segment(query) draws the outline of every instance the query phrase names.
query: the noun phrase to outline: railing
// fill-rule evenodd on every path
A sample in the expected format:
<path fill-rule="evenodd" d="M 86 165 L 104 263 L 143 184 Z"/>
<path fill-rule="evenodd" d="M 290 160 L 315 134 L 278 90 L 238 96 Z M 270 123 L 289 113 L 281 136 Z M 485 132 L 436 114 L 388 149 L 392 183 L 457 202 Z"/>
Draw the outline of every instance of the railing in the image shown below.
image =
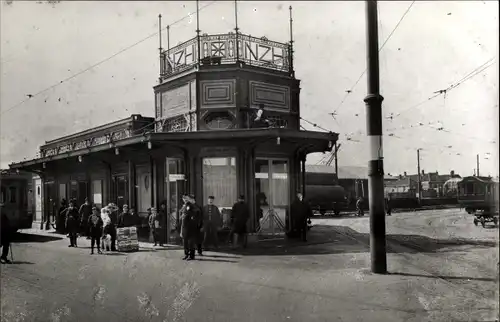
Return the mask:
<path fill-rule="evenodd" d="M 228 34 L 210 35 L 205 34 L 200 36 L 199 43 L 197 37 L 191 39 L 185 42 L 163 52 L 161 59 L 161 77 L 167 77 L 176 74 L 191 68 L 198 63 L 198 51 L 200 46 L 200 63 L 207 64 L 233 64 L 239 61 L 252 66 L 257 66 L 285 72 L 291 72 L 293 68 L 290 64 L 290 44 L 271 41 L 264 37 L 259 38 L 248 35 L 229 33 Z M 238 45 L 238 50 L 236 50 L 236 42 Z"/>

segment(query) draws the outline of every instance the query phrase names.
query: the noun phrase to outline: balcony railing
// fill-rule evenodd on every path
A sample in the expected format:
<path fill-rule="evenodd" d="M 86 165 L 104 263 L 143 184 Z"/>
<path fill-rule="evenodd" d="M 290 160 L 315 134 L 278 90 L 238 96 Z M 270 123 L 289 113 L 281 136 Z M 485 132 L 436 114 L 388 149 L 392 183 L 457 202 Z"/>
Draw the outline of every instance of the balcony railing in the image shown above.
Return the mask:
<path fill-rule="evenodd" d="M 261 67 L 286 72 L 292 72 L 294 67 L 290 65 L 290 44 L 271 41 L 264 37 L 261 38 L 253 37 L 249 35 L 229 33 L 227 34 L 209 35 L 205 34 L 199 37 L 195 37 L 183 43 L 164 51 L 161 56 L 161 77 L 168 77 L 191 68 L 198 63 L 198 58 L 201 64 L 233 64 L 237 62 L 243 62 L 248 65 Z M 198 55 L 199 47 L 201 48 L 199 58 Z"/>

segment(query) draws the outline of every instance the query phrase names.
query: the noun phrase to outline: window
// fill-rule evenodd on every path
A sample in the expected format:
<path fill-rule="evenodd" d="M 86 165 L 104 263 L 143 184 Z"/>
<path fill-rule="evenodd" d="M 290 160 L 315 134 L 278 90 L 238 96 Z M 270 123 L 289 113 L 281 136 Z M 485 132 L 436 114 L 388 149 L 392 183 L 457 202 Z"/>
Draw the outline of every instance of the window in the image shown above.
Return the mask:
<path fill-rule="evenodd" d="M 236 161 L 236 157 L 229 157 L 225 158 L 203 158 L 203 199 L 196 199 L 201 204 L 205 204 L 207 198 L 211 195 L 215 197 L 214 203 L 218 206 L 223 216 L 223 225 L 227 227 L 229 218 L 229 212 L 223 210 L 226 209 L 231 209 L 234 204 L 237 200 L 237 184 Z"/>
<path fill-rule="evenodd" d="M 10 187 L 9 190 L 9 202 L 12 203 L 16 203 L 17 192 L 17 188 L 15 187 Z"/>
<path fill-rule="evenodd" d="M 37 188 L 37 195 L 40 196 L 41 194 L 41 189 L 39 185 Z"/>
<path fill-rule="evenodd" d="M 1 191 L 0 202 L 1 203 L 3 204 L 6 200 L 6 191 L 5 187 L 1 187 Z"/>

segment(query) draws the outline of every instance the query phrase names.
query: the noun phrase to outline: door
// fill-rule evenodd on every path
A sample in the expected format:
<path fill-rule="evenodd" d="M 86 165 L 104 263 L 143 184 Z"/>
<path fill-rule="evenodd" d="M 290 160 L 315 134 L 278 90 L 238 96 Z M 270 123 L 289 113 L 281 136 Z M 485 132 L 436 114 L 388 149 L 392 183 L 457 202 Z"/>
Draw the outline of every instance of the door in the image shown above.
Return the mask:
<path fill-rule="evenodd" d="M 125 176 L 116 176 L 114 182 L 115 182 L 116 200 L 116 204 L 120 210 L 124 206 L 122 205 L 127 204 L 128 196 L 127 177 Z"/>
<path fill-rule="evenodd" d="M 137 211 L 140 216 L 143 217 L 147 216 L 147 209 L 152 207 L 151 202 L 152 191 L 153 187 L 153 183 L 151 179 L 150 166 L 139 166 L 136 168 L 137 198 Z"/>
<path fill-rule="evenodd" d="M 287 230 L 287 226 L 289 214 L 289 198 L 290 194 L 289 187 L 289 169 L 288 160 L 284 159 L 270 159 L 258 158 L 255 163 L 256 204 L 256 213 L 257 211 L 256 221 L 257 233 L 265 235 L 283 235 Z"/>
<path fill-rule="evenodd" d="M 35 179 L 35 216 L 34 220 L 38 220 L 41 221 L 42 219 L 42 184 L 41 179 Z"/>
<path fill-rule="evenodd" d="M 177 235 L 176 233 L 180 231 L 179 222 L 179 211 L 182 206 L 182 195 L 185 191 L 185 167 L 184 160 L 176 158 L 166 158 L 166 181 L 167 219 L 167 239 L 172 242 L 175 241 Z"/>

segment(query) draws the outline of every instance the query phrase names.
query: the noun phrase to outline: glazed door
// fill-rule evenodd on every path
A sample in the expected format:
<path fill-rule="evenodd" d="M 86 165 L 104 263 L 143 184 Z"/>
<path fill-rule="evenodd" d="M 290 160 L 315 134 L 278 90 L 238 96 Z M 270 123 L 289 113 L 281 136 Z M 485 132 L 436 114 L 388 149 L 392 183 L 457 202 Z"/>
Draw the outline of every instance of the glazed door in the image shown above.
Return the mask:
<path fill-rule="evenodd" d="M 35 216 L 34 221 L 42 220 L 42 183 L 41 179 L 35 179 Z"/>
<path fill-rule="evenodd" d="M 137 212 L 143 216 L 146 216 L 148 208 L 152 207 L 151 203 L 151 199 L 153 187 L 153 183 L 151 179 L 151 172 L 149 166 L 138 166 L 136 171 L 137 195 Z"/>
<path fill-rule="evenodd" d="M 116 201 L 116 205 L 120 208 L 118 209 L 122 209 L 123 205 L 127 203 L 128 201 L 128 187 L 127 185 L 128 181 L 126 176 L 116 176 L 114 182 L 115 180 Z"/>
<path fill-rule="evenodd" d="M 266 235 L 282 235 L 287 231 L 286 223 L 288 222 L 289 210 L 289 170 L 288 161 L 285 159 L 264 159 L 258 158 L 255 164 L 256 204 L 257 217 L 256 215 L 257 232 Z"/>
<path fill-rule="evenodd" d="M 182 195 L 185 190 L 185 169 L 184 160 L 176 158 L 166 158 L 166 180 L 167 206 L 167 226 L 168 240 L 173 241 L 177 236 L 176 232 L 180 232 L 179 221 L 179 211 L 182 206 Z"/>

